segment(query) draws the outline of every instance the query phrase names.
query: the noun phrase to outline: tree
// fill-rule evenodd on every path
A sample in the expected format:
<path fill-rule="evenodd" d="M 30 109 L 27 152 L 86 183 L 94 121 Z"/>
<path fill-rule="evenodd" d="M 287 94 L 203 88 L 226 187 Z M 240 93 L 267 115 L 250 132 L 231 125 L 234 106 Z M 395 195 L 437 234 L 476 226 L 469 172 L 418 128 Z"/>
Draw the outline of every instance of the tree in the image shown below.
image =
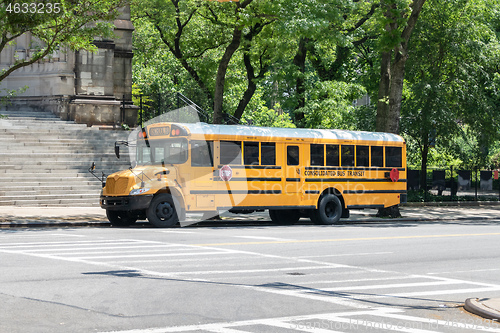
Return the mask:
<path fill-rule="evenodd" d="M 30 33 L 39 43 L 32 45 L 35 51 L 23 59 L 19 58 L 6 68 L 0 71 L 0 82 L 10 75 L 14 70 L 30 65 L 47 56 L 61 46 L 67 46 L 74 50 L 83 49 L 94 51 L 96 48 L 93 42 L 96 37 L 111 37 L 113 30 L 112 20 L 117 17 L 119 8 L 126 4 L 125 0 L 83 0 L 79 1 L 65 0 L 60 0 L 56 3 L 49 1 L 29 2 L 17 0 L 8 1 L 4 0 L 0 3 L 0 52 L 14 43 L 16 38 L 26 33 Z"/>
<path fill-rule="evenodd" d="M 163 43 L 183 68 L 197 84 L 202 92 L 208 100 L 212 101 L 214 123 L 221 123 L 223 119 L 224 93 L 227 88 L 226 84 L 227 74 L 232 64 L 236 53 L 243 48 L 243 62 L 249 85 L 241 98 L 237 115 L 241 116 L 245 107 L 255 92 L 255 81 L 263 77 L 268 65 L 261 61 L 259 73 L 256 74 L 251 59 L 251 48 L 257 35 L 261 34 L 266 27 L 275 21 L 275 6 L 272 1 L 255 2 L 251 0 L 227 3 L 191 0 L 174 0 L 168 1 L 152 0 L 147 2 L 137 2 L 135 8 L 135 17 L 146 19 L 154 26 Z M 260 55 L 261 60 L 265 57 L 266 50 L 262 49 Z"/>
<path fill-rule="evenodd" d="M 377 131 L 399 134 L 399 126 L 401 110 L 402 93 L 403 89 L 405 73 L 405 66 L 409 56 L 409 46 L 410 38 L 415 27 L 425 0 L 415 0 L 409 4 L 404 0 L 382 0 L 381 7 L 384 11 L 384 24 L 385 32 L 380 40 L 381 46 L 381 59 L 380 80 L 378 96 L 376 126 Z"/>
<path fill-rule="evenodd" d="M 477 2 L 470 2 L 462 0 L 451 0 L 445 1 L 429 0 L 429 5 L 422 12 L 421 19 L 415 30 L 415 38 L 412 42 L 413 55 L 408 62 L 408 75 L 402 112 L 402 128 L 405 134 L 409 136 L 417 143 L 421 159 L 421 187 L 425 188 L 427 164 L 430 147 L 435 146 L 450 151 L 462 161 L 464 167 L 479 167 L 478 163 L 486 164 L 487 148 L 499 137 L 500 117 L 500 80 L 500 44 L 496 34 L 495 15 L 500 9 L 500 2 L 496 0 L 485 0 Z"/>
<path fill-rule="evenodd" d="M 399 134 L 402 95 L 405 75 L 405 66 L 409 56 L 409 41 L 416 24 L 425 0 L 415 0 L 410 3 L 404 0 L 381 0 L 381 7 L 384 12 L 384 20 L 382 20 L 385 31 L 380 37 L 381 53 L 380 80 L 378 94 L 376 124 L 376 130 L 382 132 L 387 132 Z M 387 207 L 379 210 L 377 216 L 383 216 L 400 217 L 399 206 Z"/>

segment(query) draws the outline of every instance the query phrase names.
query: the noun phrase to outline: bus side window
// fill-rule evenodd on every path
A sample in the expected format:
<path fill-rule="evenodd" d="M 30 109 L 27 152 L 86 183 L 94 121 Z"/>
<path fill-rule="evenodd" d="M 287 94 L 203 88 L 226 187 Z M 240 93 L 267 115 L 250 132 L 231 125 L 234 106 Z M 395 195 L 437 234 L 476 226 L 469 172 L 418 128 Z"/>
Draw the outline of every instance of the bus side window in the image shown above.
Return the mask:
<path fill-rule="evenodd" d="M 352 145 L 342 145 L 341 148 L 341 165 L 344 166 L 354 166 L 354 146 Z"/>
<path fill-rule="evenodd" d="M 386 147 L 386 167 L 402 167 L 402 148 L 400 147 Z"/>
<path fill-rule="evenodd" d="M 339 160 L 340 156 L 339 151 L 339 145 L 326 145 L 326 165 L 331 166 L 339 166 Z"/>
<path fill-rule="evenodd" d="M 310 165 L 313 166 L 324 166 L 324 145 L 320 144 L 311 144 L 310 147 Z"/>
<path fill-rule="evenodd" d="M 356 166 L 368 167 L 369 165 L 369 147 L 367 146 L 356 146 Z"/>
<path fill-rule="evenodd" d="M 244 142 L 244 154 L 243 156 L 245 165 L 259 165 L 259 143 L 257 142 Z"/>
<path fill-rule="evenodd" d="M 287 165 L 299 165 L 299 147 L 297 146 L 287 146 Z"/>
<path fill-rule="evenodd" d="M 263 142 L 261 144 L 261 165 L 276 165 L 276 150 L 275 143 Z"/>
<path fill-rule="evenodd" d="M 202 140 L 198 141 L 191 141 L 191 166 L 213 166 L 213 159 L 212 155 L 213 147 L 213 141 L 205 141 Z"/>
<path fill-rule="evenodd" d="M 220 163 L 224 165 L 227 164 L 234 164 L 241 165 L 242 161 L 241 142 L 231 141 L 220 141 Z"/>
<path fill-rule="evenodd" d="M 383 147 L 379 146 L 372 146 L 371 149 L 371 167 L 383 167 Z"/>

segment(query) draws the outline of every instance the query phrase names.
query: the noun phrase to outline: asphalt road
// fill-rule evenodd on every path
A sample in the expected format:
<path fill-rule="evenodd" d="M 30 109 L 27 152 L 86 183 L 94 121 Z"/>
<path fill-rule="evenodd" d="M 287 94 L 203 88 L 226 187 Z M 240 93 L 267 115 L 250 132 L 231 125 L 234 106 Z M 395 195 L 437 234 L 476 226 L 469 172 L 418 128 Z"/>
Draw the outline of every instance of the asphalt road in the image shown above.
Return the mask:
<path fill-rule="evenodd" d="M 25 228 L 0 230 L 0 332 L 94 332 L 127 331 L 139 333 L 166 332 L 408 332 L 472 332 L 487 328 L 489 332 L 500 332 L 500 326 L 470 314 L 460 308 L 467 297 L 500 297 L 500 220 L 462 221 L 357 223 L 333 227 L 305 224 L 293 226 L 251 225 L 213 225 L 171 229 L 154 229 L 145 225 L 122 229 L 102 227 L 55 228 Z"/>

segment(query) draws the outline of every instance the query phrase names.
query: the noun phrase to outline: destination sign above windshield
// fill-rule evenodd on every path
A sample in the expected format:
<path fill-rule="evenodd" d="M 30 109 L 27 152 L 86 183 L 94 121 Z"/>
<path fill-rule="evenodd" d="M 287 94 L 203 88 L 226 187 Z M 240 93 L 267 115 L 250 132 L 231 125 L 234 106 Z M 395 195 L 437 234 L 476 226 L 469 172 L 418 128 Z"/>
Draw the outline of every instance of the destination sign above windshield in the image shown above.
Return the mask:
<path fill-rule="evenodd" d="M 169 135 L 170 133 L 170 128 L 169 126 L 166 126 L 162 127 L 154 127 L 149 129 L 149 135 L 152 136 L 162 136 Z"/>

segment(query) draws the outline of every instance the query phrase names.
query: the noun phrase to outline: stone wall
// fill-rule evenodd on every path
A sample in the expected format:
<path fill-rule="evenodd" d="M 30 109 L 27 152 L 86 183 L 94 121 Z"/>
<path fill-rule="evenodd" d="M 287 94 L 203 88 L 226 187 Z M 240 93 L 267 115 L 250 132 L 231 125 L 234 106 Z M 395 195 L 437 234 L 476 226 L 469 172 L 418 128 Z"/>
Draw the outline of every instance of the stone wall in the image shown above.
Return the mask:
<path fill-rule="evenodd" d="M 65 120 L 72 120 L 90 125 L 106 124 L 111 125 L 127 124 L 132 127 L 137 125 L 137 107 L 132 105 L 132 33 L 134 28 L 130 18 L 130 7 L 121 8 L 121 14 L 115 22 L 115 40 L 97 40 L 93 42 L 98 48 L 97 52 L 92 53 L 84 50 L 74 52 L 68 49 L 58 50 L 46 58 L 31 65 L 18 69 L 1 82 L 0 89 L 15 90 L 27 86 L 26 91 L 11 100 L 9 109 L 24 108 L 28 107 L 34 109 L 49 110 Z M 29 33 L 17 38 L 16 44 L 4 50 L 0 55 L 0 69 L 12 64 L 16 57 L 29 57 L 33 51 L 28 48 L 36 42 Z"/>

